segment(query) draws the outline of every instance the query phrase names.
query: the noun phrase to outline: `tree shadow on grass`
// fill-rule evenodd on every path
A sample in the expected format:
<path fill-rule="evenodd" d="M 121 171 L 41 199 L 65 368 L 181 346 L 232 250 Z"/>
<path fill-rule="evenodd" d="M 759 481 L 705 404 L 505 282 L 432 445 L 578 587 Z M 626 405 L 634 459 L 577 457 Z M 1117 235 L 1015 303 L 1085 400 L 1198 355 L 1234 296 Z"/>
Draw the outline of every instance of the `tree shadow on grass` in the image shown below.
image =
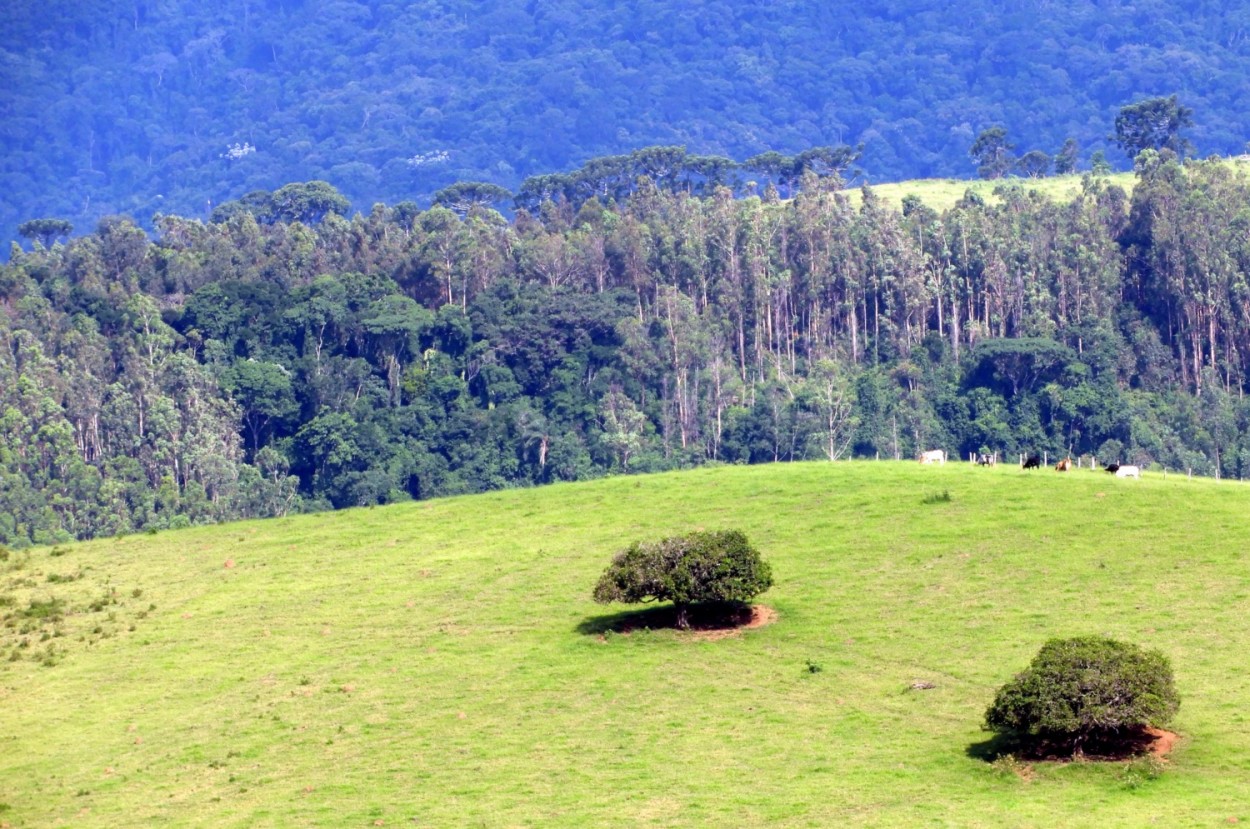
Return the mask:
<path fill-rule="evenodd" d="M 1020 743 L 1014 735 L 996 734 L 990 739 L 968 745 L 965 752 L 968 757 L 986 762 L 991 763 L 1003 756 L 1017 753 Z"/>
<path fill-rule="evenodd" d="M 574 630 L 583 635 L 601 636 L 606 633 L 627 634 L 636 630 L 654 630 L 677 629 L 675 608 L 671 604 L 645 609 L 588 617 L 578 624 Z M 699 632 L 732 631 L 749 626 L 754 618 L 752 605 L 742 603 L 709 603 L 690 606 L 688 612 L 689 630 Z"/>
<path fill-rule="evenodd" d="M 1145 728 L 1131 728 L 1088 735 L 1078 744 L 1071 735 L 1052 735 L 1037 737 L 1027 737 L 1011 734 L 998 734 L 985 741 L 970 744 L 965 751 L 968 757 L 991 763 L 1006 755 L 1013 755 L 1021 759 L 1039 761 L 1070 761 L 1075 759 L 1096 760 L 1123 760 L 1153 752 L 1162 732 L 1153 732 Z"/>

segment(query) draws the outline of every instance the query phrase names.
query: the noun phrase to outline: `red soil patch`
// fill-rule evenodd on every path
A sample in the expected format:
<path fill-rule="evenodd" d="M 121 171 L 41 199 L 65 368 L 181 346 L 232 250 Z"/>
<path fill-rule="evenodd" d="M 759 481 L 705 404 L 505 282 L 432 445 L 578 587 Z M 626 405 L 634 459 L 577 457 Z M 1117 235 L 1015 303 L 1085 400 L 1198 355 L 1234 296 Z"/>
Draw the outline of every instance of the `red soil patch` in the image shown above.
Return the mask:
<path fill-rule="evenodd" d="M 1171 752 L 1179 738 L 1177 734 L 1169 731 L 1153 728 L 1148 728 L 1145 733 L 1154 738 L 1150 746 L 1149 750 L 1151 754 L 1160 759 L 1165 759 L 1167 755 Z"/>
<path fill-rule="evenodd" d="M 763 627 L 776 621 L 779 615 L 774 609 L 760 605 L 750 606 L 750 618 L 745 622 L 733 627 L 714 629 L 691 630 L 692 638 L 708 640 L 716 640 L 740 634 L 743 630 Z"/>

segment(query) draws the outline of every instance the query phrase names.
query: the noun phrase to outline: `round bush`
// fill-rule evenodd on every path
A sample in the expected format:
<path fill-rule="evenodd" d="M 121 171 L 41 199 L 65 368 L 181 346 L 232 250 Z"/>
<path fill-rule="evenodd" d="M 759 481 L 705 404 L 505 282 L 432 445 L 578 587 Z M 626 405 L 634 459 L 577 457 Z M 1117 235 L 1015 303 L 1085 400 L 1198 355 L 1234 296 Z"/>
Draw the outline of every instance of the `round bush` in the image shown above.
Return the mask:
<path fill-rule="evenodd" d="M 1079 751 L 1087 742 L 1111 743 L 1130 739 L 1146 728 L 1166 725 L 1180 706 L 1169 661 L 1162 653 L 1102 637 L 1085 637 L 1047 641 L 1027 669 L 1001 688 L 985 716 L 986 725 L 991 731 Z"/>
<path fill-rule="evenodd" d="M 675 606 L 678 627 L 688 628 L 688 609 L 691 604 L 721 602 L 746 602 L 772 585 L 771 569 L 740 531 L 698 532 L 645 544 L 636 542 L 616 555 L 597 583 L 592 597 L 599 603 L 639 603 L 653 601 L 672 601 Z"/>

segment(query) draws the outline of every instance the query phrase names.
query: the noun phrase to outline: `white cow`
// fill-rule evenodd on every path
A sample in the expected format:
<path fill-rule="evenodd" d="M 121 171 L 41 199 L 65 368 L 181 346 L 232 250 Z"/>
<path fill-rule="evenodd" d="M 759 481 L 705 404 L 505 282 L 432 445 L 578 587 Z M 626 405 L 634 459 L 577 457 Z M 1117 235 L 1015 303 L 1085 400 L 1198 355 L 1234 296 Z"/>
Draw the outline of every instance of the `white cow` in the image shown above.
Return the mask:
<path fill-rule="evenodd" d="M 941 464 L 945 464 L 946 454 L 942 449 L 923 451 L 918 459 L 921 464 L 930 464 L 935 462 Z"/>
<path fill-rule="evenodd" d="M 1131 477 L 1136 479 L 1140 479 L 1140 470 L 1138 466 L 1134 465 L 1120 465 L 1115 471 L 1114 475 L 1118 478 L 1126 478 Z"/>

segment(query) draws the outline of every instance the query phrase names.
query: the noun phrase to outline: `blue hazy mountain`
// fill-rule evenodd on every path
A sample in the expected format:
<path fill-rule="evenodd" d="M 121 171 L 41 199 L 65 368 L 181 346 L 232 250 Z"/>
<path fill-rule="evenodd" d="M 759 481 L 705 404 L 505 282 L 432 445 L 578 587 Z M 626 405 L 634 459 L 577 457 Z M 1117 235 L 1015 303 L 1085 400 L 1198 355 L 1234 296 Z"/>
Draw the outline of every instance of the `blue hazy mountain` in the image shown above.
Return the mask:
<path fill-rule="evenodd" d="M 1121 166 L 1128 160 L 1107 143 L 1118 107 L 1147 96 L 1176 94 L 1195 114 L 1190 137 L 1201 154 L 1242 152 L 1250 126 L 1250 13 L 1238 4 L 1171 0 L 1016 2 L 913 0 L 729 2 L 686 0 L 500 2 L 366 0 L 8 0 L 0 25 L 0 234 L 9 239 L 21 220 L 49 215 L 69 219 L 86 232 L 102 214 L 127 213 L 146 223 L 155 212 L 205 216 L 214 204 L 293 181 L 327 179 L 363 210 L 376 201 L 426 200 L 431 192 L 461 179 L 514 187 L 528 175 L 568 170 L 592 158 L 658 144 L 684 144 L 691 152 L 742 159 L 770 149 L 790 153 L 817 145 L 863 143 L 862 167 L 870 181 L 976 173 L 967 150 L 981 129 L 1000 124 L 1018 149 L 1055 153 L 1067 138 L 1077 139 L 1083 164 L 1097 148 Z"/>

